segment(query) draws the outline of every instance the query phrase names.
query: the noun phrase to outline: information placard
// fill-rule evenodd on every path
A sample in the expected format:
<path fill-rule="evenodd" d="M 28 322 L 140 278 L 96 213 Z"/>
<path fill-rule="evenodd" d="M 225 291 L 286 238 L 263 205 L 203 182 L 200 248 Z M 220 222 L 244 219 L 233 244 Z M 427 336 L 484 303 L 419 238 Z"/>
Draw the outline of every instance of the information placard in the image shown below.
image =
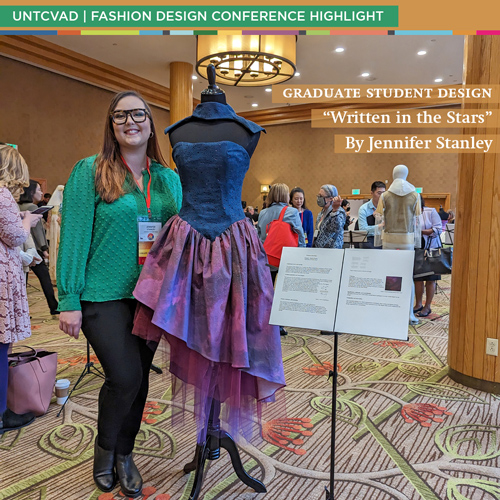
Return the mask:
<path fill-rule="evenodd" d="M 413 278 L 414 251 L 391 250 L 355 249 L 346 249 L 339 292 L 337 315 L 335 325 L 335 331 L 339 332 L 403 340 L 407 340 L 411 293 Z"/>
<path fill-rule="evenodd" d="M 414 251 L 399 250 L 345 249 L 285 248 L 282 255 L 270 320 L 271 324 L 346 333 L 403 340 L 408 339 L 408 325 L 413 277 Z"/>
<path fill-rule="evenodd" d="M 307 248 L 293 248 L 285 247 L 283 251 L 276 283 L 276 289 L 271 313 L 270 322 L 274 324 L 329 331 L 333 331 L 337 305 L 337 301 L 344 254 L 343 250 Z"/>

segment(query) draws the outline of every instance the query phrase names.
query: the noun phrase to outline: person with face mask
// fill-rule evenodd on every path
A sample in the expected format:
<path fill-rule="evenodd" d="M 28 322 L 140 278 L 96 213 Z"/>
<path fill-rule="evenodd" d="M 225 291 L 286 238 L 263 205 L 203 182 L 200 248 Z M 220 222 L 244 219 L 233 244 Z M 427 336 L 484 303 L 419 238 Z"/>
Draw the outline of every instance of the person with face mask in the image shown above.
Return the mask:
<path fill-rule="evenodd" d="M 344 225 L 344 231 L 348 231 L 349 226 L 353 223 L 355 219 L 350 216 L 350 205 L 349 200 L 345 199 L 343 199 L 341 203 L 341 207 L 343 208 L 346 213 L 346 221 Z"/>
<path fill-rule="evenodd" d="M 317 205 L 322 208 L 316 219 L 313 247 L 320 248 L 334 248 L 341 249 L 343 246 L 343 230 L 346 219 L 346 214 L 341 205 L 342 200 L 338 193 L 337 189 L 334 185 L 326 184 L 320 188 L 317 198 Z"/>

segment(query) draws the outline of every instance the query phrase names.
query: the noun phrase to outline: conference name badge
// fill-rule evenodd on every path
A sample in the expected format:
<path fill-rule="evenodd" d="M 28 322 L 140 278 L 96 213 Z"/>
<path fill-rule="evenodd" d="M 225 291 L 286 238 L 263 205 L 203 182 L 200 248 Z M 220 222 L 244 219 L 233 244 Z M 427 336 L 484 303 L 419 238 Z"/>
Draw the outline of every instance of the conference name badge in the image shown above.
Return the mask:
<path fill-rule="evenodd" d="M 138 264 L 143 265 L 149 252 L 157 238 L 162 226 L 160 219 L 156 218 L 142 217 L 138 217 Z"/>

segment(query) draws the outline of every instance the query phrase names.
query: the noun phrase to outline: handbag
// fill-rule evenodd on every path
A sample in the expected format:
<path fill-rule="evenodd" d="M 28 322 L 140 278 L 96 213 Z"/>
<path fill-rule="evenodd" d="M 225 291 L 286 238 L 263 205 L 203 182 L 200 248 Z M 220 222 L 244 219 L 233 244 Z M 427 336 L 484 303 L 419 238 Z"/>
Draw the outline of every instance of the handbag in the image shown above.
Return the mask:
<path fill-rule="evenodd" d="M 282 210 L 278 219 L 271 221 L 266 227 L 266 238 L 264 242 L 264 249 L 267 255 L 269 264 L 275 267 L 279 267 L 282 251 L 284 247 L 298 247 L 298 234 L 293 231 L 291 225 L 283 220 L 287 207 L 285 206 Z"/>
<path fill-rule="evenodd" d="M 10 410 L 18 414 L 31 412 L 38 416 L 45 414 L 48 409 L 55 385 L 57 368 L 57 353 L 44 350 L 38 350 L 25 346 L 21 346 L 30 350 L 28 351 L 8 354 L 8 378 L 7 405 Z"/>
<path fill-rule="evenodd" d="M 452 269 L 453 247 L 443 247 L 439 237 L 440 247 L 431 249 L 430 246 L 432 238 L 428 238 L 427 243 L 424 249 L 416 249 L 415 251 L 414 268 L 413 277 L 417 278 L 429 276 L 435 274 L 441 275 L 446 274 L 451 274 Z"/>

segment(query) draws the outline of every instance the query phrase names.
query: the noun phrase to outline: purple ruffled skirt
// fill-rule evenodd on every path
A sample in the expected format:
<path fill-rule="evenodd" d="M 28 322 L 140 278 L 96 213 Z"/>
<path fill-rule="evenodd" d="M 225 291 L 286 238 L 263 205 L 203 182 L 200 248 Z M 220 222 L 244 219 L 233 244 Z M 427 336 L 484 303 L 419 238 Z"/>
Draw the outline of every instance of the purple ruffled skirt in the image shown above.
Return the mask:
<path fill-rule="evenodd" d="M 206 238 L 178 216 L 174 216 L 166 223 L 147 258 L 134 293 L 139 302 L 134 325 L 134 334 L 156 343 L 164 336 L 169 344 L 169 371 L 183 384 L 183 389 L 173 388 L 174 398 L 179 395 L 183 404 L 191 399 L 198 426 L 198 440 L 203 440 L 209 412 L 213 400 L 222 402 L 222 417 L 229 425 L 229 431 L 250 429 L 257 421 L 260 414 L 260 403 L 272 401 L 277 390 L 285 386 L 279 328 L 269 324 L 273 292 L 272 282 L 264 250 L 255 230 L 246 220 L 237 221 L 213 241 Z"/>

